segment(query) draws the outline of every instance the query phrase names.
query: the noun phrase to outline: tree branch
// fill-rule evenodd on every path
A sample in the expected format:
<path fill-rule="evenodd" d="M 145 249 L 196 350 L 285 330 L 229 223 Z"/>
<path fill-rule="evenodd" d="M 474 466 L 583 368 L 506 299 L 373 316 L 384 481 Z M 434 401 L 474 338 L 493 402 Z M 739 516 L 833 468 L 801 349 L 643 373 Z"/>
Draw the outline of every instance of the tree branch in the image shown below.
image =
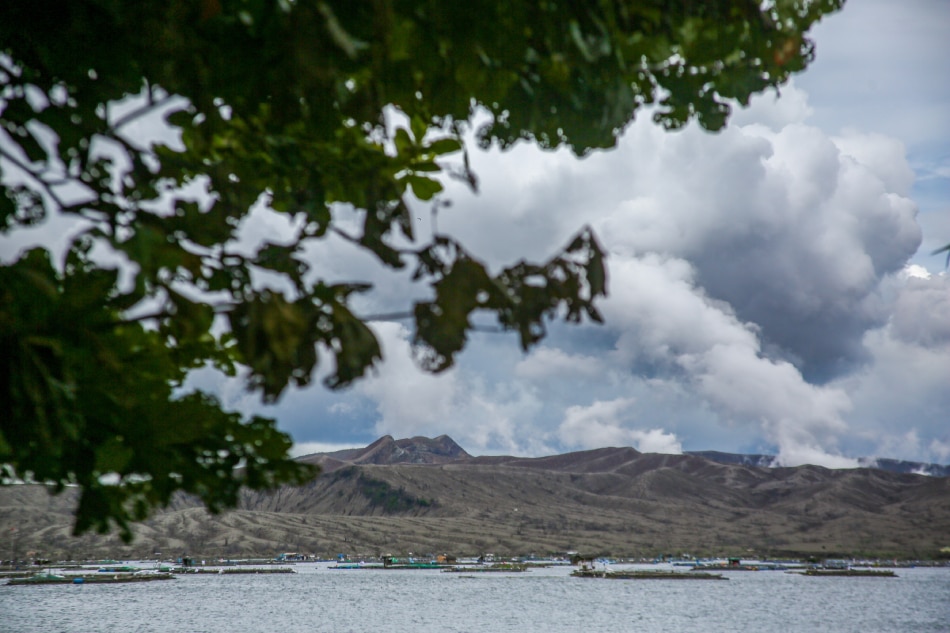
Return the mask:
<path fill-rule="evenodd" d="M 12 163 L 24 172 L 43 189 L 46 193 L 61 210 L 65 210 L 67 206 L 53 190 L 51 185 L 44 180 L 38 175 L 28 166 L 12 155 L 0 145 L 0 157 L 4 158 Z"/>
<path fill-rule="evenodd" d="M 396 321 L 410 319 L 414 317 L 413 312 L 395 312 L 391 313 L 385 313 L 373 315 L 358 316 L 358 318 L 363 321 Z"/>
<path fill-rule="evenodd" d="M 167 94 L 157 100 L 153 100 L 150 93 L 146 104 L 129 112 L 121 117 L 115 122 L 109 126 L 108 131 L 113 134 L 118 134 L 120 128 L 151 111 L 159 108 L 174 99 L 176 95 Z"/>

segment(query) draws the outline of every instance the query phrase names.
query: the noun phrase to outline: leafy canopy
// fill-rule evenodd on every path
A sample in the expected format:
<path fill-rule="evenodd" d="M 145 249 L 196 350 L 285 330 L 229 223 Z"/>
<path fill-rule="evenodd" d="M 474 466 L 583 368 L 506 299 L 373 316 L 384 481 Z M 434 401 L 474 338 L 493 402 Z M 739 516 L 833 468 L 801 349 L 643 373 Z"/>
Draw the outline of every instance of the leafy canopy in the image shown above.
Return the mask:
<path fill-rule="evenodd" d="M 427 370 L 444 371 L 463 347 L 475 312 L 493 313 L 504 330 L 516 331 L 525 350 L 543 338 L 548 318 L 601 320 L 594 301 L 606 292 L 604 253 L 588 228 L 545 263 L 518 262 L 494 274 L 450 235 L 416 238 L 409 201 L 437 202 L 446 176 L 459 178 L 476 188 L 462 131 L 477 108 L 491 113 L 490 122 L 475 131 L 479 144 L 507 147 L 523 139 L 544 148 L 569 146 L 577 155 L 612 146 L 638 110 L 649 105 L 657 123 L 673 130 L 693 121 L 713 132 L 725 125 L 732 103 L 747 104 L 753 94 L 782 84 L 814 58 L 807 30 L 844 0 L 574 0 L 417 0 L 150 0 L 37 0 L 5 4 L 0 25 L 0 231 L 8 234 L 62 215 L 81 220 L 61 262 L 45 247 L 4 256 L 0 278 L 0 476 L 7 483 L 20 478 L 82 487 L 75 530 L 108 530 L 114 521 L 129 539 L 129 525 L 182 490 L 199 496 L 212 511 L 235 505 L 240 487 L 262 488 L 307 481 L 316 471 L 289 458 L 290 439 L 269 420 L 226 412 L 213 396 L 181 388 L 189 370 L 210 365 L 232 375 L 243 368 L 249 388 L 274 402 L 289 385 L 308 385 L 320 360 L 332 367 L 326 386 L 340 389 L 357 379 L 382 358 L 376 337 L 350 304 L 367 284 L 324 282 L 303 257 L 304 249 L 334 234 L 373 254 L 384 268 L 410 267 L 417 282 L 431 286 L 431 297 L 412 306 L 418 360 Z M 235 230 L 255 205 L 262 204 L 293 219 L 294 238 L 246 252 L 235 247 Z M 158 113 L 181 138 L 144 142 L 135 127 Z M 338 204 L 357 210 L 359 228 L 347 232 L 333 217 Z M 98 250 L 128 262 L 121 268 L 94 255 Z M 254 282 L 262 270 L 278 283 Z M 406 123 L 387 125 L 387 111 Z"/>

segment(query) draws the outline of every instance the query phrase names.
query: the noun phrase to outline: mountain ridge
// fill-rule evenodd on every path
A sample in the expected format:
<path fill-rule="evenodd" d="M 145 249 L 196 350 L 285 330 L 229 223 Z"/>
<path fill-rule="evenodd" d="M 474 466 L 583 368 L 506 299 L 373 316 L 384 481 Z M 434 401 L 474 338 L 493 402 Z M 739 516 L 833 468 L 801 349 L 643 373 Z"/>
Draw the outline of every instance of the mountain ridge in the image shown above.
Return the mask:
<path fill-rule="evenodd" d="M 135 527 L 137 541 L 124 547 L 114 535 L 69 537 L 75 490 L 51 498 L 38 486 L 13 486 L 0 490 L 0 535 L 17 528 L 22 547 L 72 555 L 149 556 L 155 552 L 198 552 L 211 556 L 271 555 L 280 551 L 301 551 L 332 557 L 341 552 L 367 556 L 385 552 L 451 552 L 465 556 L 489 552 L 515 554 L 577 551 L 650 556 L 672 552 L 712 555 L 826 556 L 837 555 L 937 556 L 950 542 L 950 479 L 868 468 L 833 470 L 817 466 L 767 468 L 688 454 L 674 455 L 642 453 L 630 447 L 610 447 L 542 457 L 472 456 L 448 437 L 395 439 L 385 435 L 366 447 L 304 456 L 300 460 L 321 465 L 324 473 L 310 484 L 264 492 L 242 490 L 238 509 L 211 516 L 193 499 L 181 495 L 167 508 Z"/>
<path fill-rule="evenodd" d="M 336 462 L 373 463 L 378 465 L 402 463 L 448 463 L 456 459 L 473 460 L 479 463 L 490 464 L 509 463 L 520 460 L 530 460 L 539 466 L 574 460 L 576 456 L 614 450 L 631 451 L 636 454 L 644 455 L 632 447 L 607 447 L 529 458 L 506 455 L 472 456 L 446 434 L 432 439 L 418 436 L 396 440 L 390 435 L 385 435 L 365 447 L 314 453 L 298 457 L 302 461 L 314 463 L 329 462 L 339 467 Z M 899 460 L 886 458 L 865 458 L 858 458 L 858 468 L 869 468 L 904 474 L 919 474 L 938 477 L 950 477 L 950 465 Z M 777 456 L 765 454 L 746 454 L 717 451 L 685 451 L 680 454 L 648 454 L 653 455 L 685 455 L 702 458 L 717 463 L 772 468 Z"/>
<path fill-rule="evenodd" d="M 873 458 L 863 457 L 858 459 L 859 467 L 876 469 L 905 474 L 920 474 L 928 476 L 945 477 L 950 476 L 950 465 L 909 461 L 886 458 Z M 771 467 L 777 456 L 764 454 L 739 454 L 716 451 L 684 451 L 684 454 L 693 455 L 721 463 Z"/>

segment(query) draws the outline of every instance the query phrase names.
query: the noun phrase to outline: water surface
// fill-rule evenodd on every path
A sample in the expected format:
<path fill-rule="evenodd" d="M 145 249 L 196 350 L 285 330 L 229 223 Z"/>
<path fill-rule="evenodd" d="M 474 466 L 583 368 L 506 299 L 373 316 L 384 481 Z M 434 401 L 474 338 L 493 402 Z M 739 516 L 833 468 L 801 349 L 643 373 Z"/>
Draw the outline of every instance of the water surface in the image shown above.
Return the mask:
<path fill-rule="evenodd" d="M 187 631 L 191 633 L 294 632 L 491 632 L 506 631 L 554 633 L 594 630 L 653 632 L 750 631 L 890 633 L 950 631 L 950 569 L 899 569 L 897 578 L 811 578 L 777 571 L 725 572 L 728 581 L 666 580 L 597 580 L 570 578 L 570 568 L 535 569 L 525 573 L 453 574 L 432 570 L 329 570 L 325 564 L 296 565 L 297 574 L 181 576 L 169 581 L 102 585 L 0 586 L 0 633 Z"/>

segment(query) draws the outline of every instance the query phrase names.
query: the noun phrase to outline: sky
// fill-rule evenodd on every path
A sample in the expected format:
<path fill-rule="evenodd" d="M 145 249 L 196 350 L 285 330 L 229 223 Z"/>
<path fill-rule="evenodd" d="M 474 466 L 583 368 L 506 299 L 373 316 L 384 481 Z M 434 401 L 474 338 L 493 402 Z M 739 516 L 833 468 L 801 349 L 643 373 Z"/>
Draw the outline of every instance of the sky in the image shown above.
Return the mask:
<path fill-rule="evenodd" d="M 527 354 L 521 352 L 516 335 L 476 332 L 454 368 L 437 376 L 420 371 L 412 360 L 408 322 L 373 322 L 385 360 L 371 376 L 338 393 L 315 386 L 286 392 L 276 405 L 266 406 L 240 382 L 199 371 L 190 383 L 217 392 L 228 408 L 270 416 L 295 439 L 295 454 L 365 445 L 386 434 L 398 437 L 449 435 L 471 454 L 544 455 L 609 446 L 631 446 L 645 452 L 719 451 L 775 454 L 777 464 L 852 467 L 858 458 L 883 457 L 950 464 L 950 283 L 943 256 L 930 254 L 950 240 L 950 3 L 940 0 L 849 0 L 843 11 L 825 19 L 813 32 L 818 59 L 791 83 L 737 111 L 724 131 L 711 135 L 694 124 L 675 134 L 661 130 L 642 112 L 613 150 L 578 158 L 565 151 L 543 152 L 526 143 L 504 152 L 494 148 L 470 156 L 480 184 L 477 194 L 454 182 L 447 183 L 448 208 L 416 205 L 417 235 L 448 232 L 496 271 L 521 259 L 545 261 L 588 225 L 608 252 L 609 296 L 600 303 L 605 324 L 551 324 L 548 338 Z M 312 264 L 327 280 L 370 281 L 377 289 L 355 305 L 361 315 L 402 311 L 428 291 L 332 237 L 307 252 Z M 244 240 L 278 239 L 288 231 L 285 219 L 258 211 L 241 227 Z M 24 239 L 0 242 L 6 258 Z"/>
<path fill-rule="evenodd" d="M 950 284 L 942 257 L 930 253 L 950 241 L 950 6 L 941 0 L 850 0 L 841 12 L 825 19 L 813 32 L 818 59 L 792 83 L 737 112 L 726 131 L 709 135 L 694 125 L 679 133 L 664 132 L 641 113 L 614 150 L 579 159 L 563 151 L 545 153 L 528 145 L 476 154 L 471 163 L 481 182 L 477 196 L 460 186 L 448 189 L 452 206 L 437 213 L 437 228 L 457 237 L 495 269 L 521 259 L 546 260 L 584 225 L 591 225 L 608 253 L 609 297 L 601 303 L 605 325 L 555 325 L 541 345 L 524 355 L 513 335 L 477 333 L 453 370 L 434 377 L 418 370 L 412 360 L 406 323 L 375 323 L 386 357 L 376 374 L 339 394 L 318 387 L 286 394 L 279 404 L 264 411 L 295 437 L 297 453 L 369 443 L 385 433 L 398 437 L 449 435 L 470 453 L 534 456 L 608 446 L 632 446 L 647 453 L 710 450 L 777 455 L 777 463 L 849 467 L 859 458 L 883 457 L 950 464 Z M 330 275 L 382 282 L 363 313 L 384 313 L 425 291 L 398 277 L 383 279 L 370 258 L 346 255 L 346 245 L 334 244 L 313 255 Z M 228 396 L 240 409 L 257 405 L 234 384 Z M 420 233 L 433 230 L 431 210 L 419 205 Z M 275 230 L 276 221 L 263 218 L 248 231 Z"/>

